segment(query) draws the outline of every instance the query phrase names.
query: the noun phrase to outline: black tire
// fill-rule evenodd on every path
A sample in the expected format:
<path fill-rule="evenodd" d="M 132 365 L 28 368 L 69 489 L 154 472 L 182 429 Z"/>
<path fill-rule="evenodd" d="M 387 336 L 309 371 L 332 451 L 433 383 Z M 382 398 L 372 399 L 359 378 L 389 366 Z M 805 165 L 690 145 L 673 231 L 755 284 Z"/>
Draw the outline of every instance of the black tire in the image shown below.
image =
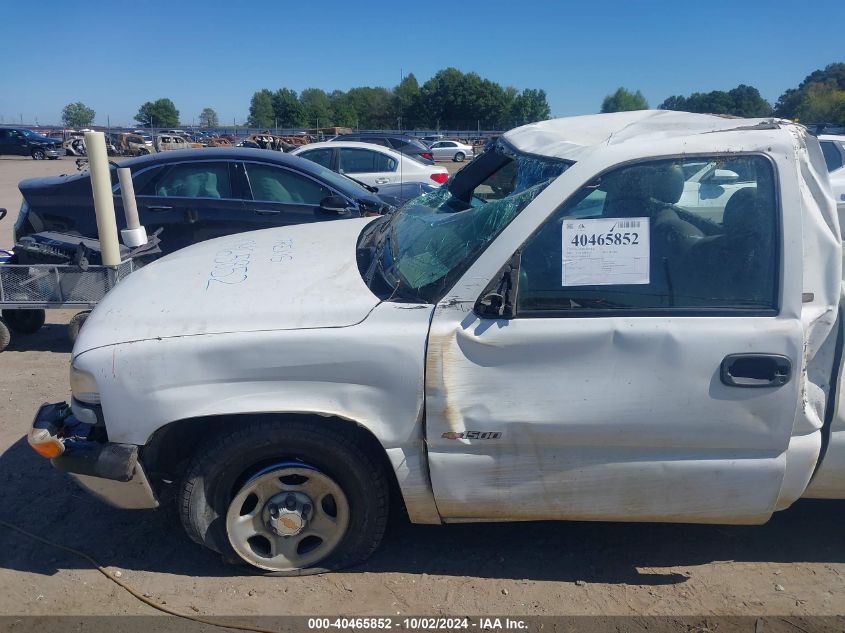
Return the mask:
<path fill-rule="evenodd" d="M 364 561 L 376 550 L 383 536 L 389 512 L 389 487 L 385 470 L 378 459 L 362 442 L 355 430 L 341 430 L 332 426 L 322 426 L 318 420 L 294 420 L 288 421 L 256 420 L 222 432 L 199 449 L 192 459 L 181 487 L 179 499 L 180 519 L 187 533 L 194 541 L 222 554 L 225 560 L 242 562 L 229 542 L 226 530 L 226 515 L 231 501 L 249 477 L 265 467 L 282 462 L 297 461 L 315 468 L 335 481 L 347 497 L 350 510 L 349 525 L 339 544 L 327 556 L 310 567 L 286 571 L 265 571 L 252 568 L 265 574 L 280 576 L 298 576 L 315 574 L 347 567 Z"/>
<path fill-rule="evenodd" d="M 454 156 L 454 162 L 462 162 L 465 160 L 466 156 L 464 152 L 457 152 Z"/>
<path fill-rule="evenodd" d="M 46 155 L 45 154 L 44 150 L 40 149 L 36 149 L 32 150 L 31 155 L 34 160 L 44 160 Z"/>
<path fill-rule="evenodd" d="M 84 311 L 78 313 L 72 317 L 67 326 L 67 333 L 71 342 L 75 342 L 85 321 L 90 314 L 90 311 Z"/>
<path fill-rule="evenodd" d="M 45 311 L 42 309 L 7 309 L 2 311 L 2 316 L 8 328 L 12 331 L 18 334 L 28 335 L 35 334 L 45 324 Z"/>
<path fill-rule="evenodd" d="M 11 340 L 11 334 L 9 329 L 3 320 L 4 319 L 0 319 L 0 352 L 6 349 L 9 344 Z"/>

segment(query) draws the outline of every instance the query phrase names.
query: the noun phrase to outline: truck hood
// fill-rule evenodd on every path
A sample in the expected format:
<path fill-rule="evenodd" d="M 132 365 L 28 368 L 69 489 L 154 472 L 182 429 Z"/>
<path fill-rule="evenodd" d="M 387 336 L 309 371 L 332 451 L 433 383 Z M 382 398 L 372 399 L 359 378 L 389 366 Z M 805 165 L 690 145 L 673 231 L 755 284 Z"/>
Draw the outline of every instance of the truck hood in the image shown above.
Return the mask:
<path fill-rule="evenodd" d="M 211 240 L 182 249 L 133 272 L 106 295 L 89 317 L 76 342 L 74 356 L 97 347 L 141 340 L 234 332 L 345 327 L 361 322 L 380 301 L 361 280 L 356 260 L 357 237 L 370 218 L 308 224 L 243 233 Z"/>

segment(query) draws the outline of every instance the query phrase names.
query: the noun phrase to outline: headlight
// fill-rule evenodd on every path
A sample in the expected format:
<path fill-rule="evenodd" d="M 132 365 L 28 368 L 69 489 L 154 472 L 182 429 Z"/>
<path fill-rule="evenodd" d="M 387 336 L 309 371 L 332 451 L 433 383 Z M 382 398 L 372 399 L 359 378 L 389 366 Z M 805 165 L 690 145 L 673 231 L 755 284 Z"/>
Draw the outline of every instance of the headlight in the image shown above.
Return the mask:
<path fill-rule="evenodd" d="M 74 398 L 81 402 L 89 404 L 100 404 L 100 397 L 99 390 L 93 375 L 83 370 L 77 368 L 71 365 L 70 370 L 70 381 L 71 391 Z"/>

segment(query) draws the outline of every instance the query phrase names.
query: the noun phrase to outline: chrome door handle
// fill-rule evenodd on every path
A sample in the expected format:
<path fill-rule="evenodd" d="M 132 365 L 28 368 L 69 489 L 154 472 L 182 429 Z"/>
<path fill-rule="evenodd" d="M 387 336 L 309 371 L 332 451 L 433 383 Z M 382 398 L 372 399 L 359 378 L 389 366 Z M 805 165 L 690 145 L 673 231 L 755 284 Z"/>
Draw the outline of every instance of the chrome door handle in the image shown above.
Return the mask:
<path fill-rule="evenodd" d="M 389 179 L 385 178 L 378 178 L 376 179 L 375 180 L 375 184 L 387 184 L 389 183 Z"/>

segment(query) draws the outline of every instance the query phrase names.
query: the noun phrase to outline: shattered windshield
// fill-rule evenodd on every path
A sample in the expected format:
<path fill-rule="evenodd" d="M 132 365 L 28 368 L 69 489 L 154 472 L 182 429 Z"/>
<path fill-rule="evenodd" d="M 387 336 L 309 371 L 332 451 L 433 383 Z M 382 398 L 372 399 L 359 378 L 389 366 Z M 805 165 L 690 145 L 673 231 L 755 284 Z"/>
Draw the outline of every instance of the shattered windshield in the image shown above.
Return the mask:
<path fill-rule="evenodd" d="M 449 184 L 411 201 L 392 218 L 389 229 L 378 249 L 384 276 L 389 285 L 427 302 L 436 302 L 487 246 L 531 201 L 569 166 L 567 162 L 522 154 L 499 142 L 453 177 Z"/>

